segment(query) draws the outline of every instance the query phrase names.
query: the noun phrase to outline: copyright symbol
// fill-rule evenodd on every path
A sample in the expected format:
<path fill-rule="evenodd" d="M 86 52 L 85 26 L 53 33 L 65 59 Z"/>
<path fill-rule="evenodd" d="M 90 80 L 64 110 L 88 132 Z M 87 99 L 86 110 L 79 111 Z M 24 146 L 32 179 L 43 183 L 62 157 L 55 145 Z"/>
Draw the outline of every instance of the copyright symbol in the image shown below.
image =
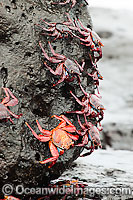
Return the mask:
<path fill-rule="evenodd" d="M 13 191 L 13 189 L 12 185 L 8 184 L 6 184 L 2 187 L 2 191 L 4 195 L 11 195 Z"/>

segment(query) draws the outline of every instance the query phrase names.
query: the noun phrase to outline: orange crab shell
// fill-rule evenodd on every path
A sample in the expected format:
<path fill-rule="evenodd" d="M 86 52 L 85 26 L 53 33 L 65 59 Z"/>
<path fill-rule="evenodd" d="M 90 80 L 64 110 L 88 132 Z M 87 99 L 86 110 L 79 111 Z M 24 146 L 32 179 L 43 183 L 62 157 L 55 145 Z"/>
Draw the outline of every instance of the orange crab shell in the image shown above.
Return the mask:
<path fill-rule="evenodd" d="M 74 144 L 74 143 L 71 138 L 67 135 L 67 132 L 61 129 L 60 129 L 53 131 L 52 136 L 52 142 L 58 147 L 62 149 L 66 149 L 66 150 L 70 148 L 70 146 Z"/>

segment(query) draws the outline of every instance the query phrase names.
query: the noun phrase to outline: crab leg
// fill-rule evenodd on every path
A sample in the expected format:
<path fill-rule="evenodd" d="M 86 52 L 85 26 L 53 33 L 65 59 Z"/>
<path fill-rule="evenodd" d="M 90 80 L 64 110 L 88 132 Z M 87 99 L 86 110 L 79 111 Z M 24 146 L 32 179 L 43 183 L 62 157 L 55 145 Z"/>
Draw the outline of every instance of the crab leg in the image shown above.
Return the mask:
<path fill-rule="evenodd" d="M 84 114 L 84 111 L 66 111 L 66 113 L 73 113 L 80 114 Z"/>
<path fill-rule="evenodd" d="M 85 64 L 85 62 L 82 63 L 82 66 L 80 66 L 78 62 L 75 60 L 74 60 L 77 65 L 82 72 Z"/>
<path fill-rule="evenodd" d="M 80 157 L 84 157 L 90 155 L 94 151 L 94 148 L 92 147 L 90 147 L 86 149 L 90 150 L 90 152 L 80 155 Z M 85 147 L 86 148 L 86 147 Z"/>
<path fill-rule="evenodd" d="M 50 140 L 50 136 L 38 135 L 36 133 L 30 126 L 26 121 L 25 123 L 29 128 L 32 132 L 32 133 L 38 140 L 42 142 L 46 142 Z"/>
<path fill-rule="evenodd" d="M 65 0 L 67 1 L 58 3 L 54 2 L 53 4 L 57 4 L 64 5 L 70 2 L 70 0 Z M 75 6 L 76 2 L 76 0 L 72 0 L 72 4 L 71 8 Z"/>
<path fill-rule="evenodd" d="M 75 26 L 75 25 L 73 21 L 71 19 L 69 13 L 66 13 L 68 20 L 69 21 L 62 23 L 65 25 L 70 26 L 68 25 L 73 25 L 74 28 Z"/>
<path fill-rule="evenodd" d="M 63 130 L 65 130 L 69 132 L 75 132 L 76 131 L 76 127 L 71 123 L 72 122 L 68 120 L 68 118 L 63 115 L 60 116 L 69 124 L 69 125 L 63 128 Z"/>
<path fill-rule="evenodd" d="M 43 54 L 46 58 L 48 60 L 53 63 L 59 63 L 63 61 L 61 60 L 59 60 L 53 57 L 49 57 L 45 51 L 41 44 L 41 42 L 39 42 L 39 46 L 41 47 Z"/>
<path fill-rule="evenodd" d="M 50 47 L 50 49 L 53 55 L 59 59 L 63 60 L 67 58 L 66 57 L 62 55 L 55 53 L 55 52 L 50 42 L 48 40 L 48 43 Z"/>
<path fill-rule="evenodd" d="M 58 65 L 55 71 L 50 67 L 45 63 L 47 62 L 44 62 L 45 66 L 49 69 L 52 74 L 57 75 L 62 75 L 61 79 L 57 81 L 59 82 L 56 83 L 52 85 L 54 86 L 64 81 L 66 77 L 65 70 L 63 66 L 65 64 L 62 63 Z"/>
<path fill-rule="evenodd" d="M 83 104 L 72 92 L 71 90 L 70 92 L 71 94 L 82 107 L 83 105 Z"/>
<path fill-rule="evenodd" d="M 74 146 L 78 146 L 83 147 L 83 146 L 88 144 L 88 136 L 85 134 L 82 139 L 82 143 L 77 145 Z"/>
<path fill-rule="evenodd" d="M 49 23 L 42 19 L 41 19 L 43 22 L 49 26 L 55 27 L 57 23 L 56 23 L 52 22 L 54 23 Z"/>
<path fill-rule="evenodd" d="M 59 129 L 65 126 L 66 126 L 66 121 L 62 118 L 56 115 L 52 115 L 54 116 L 51 116 L 52 119 L 54 117 L 62 122 L 58 123 L 60 124 L 53 130 Z"/>
<path fill-rule="evenodd" d="M 63 121 L 53 130 L 61 128 L 63 128 L 61 129 L 69 132 L 75 132 L 76 131 L 76 127 L 67 119 L 68 118 L 63 115 L 59 116 L 55 115 L 51 116 L 54 117 L 57 119 Z M 69 125 L 67 127 L 66 125 L 66 121 Z M 71 134 L 70 135 L 71 137 Z"/>
<path fill-rule="evenodd" d="M 5 89 L 9 92 L 10 96 L 14 99 L 10 100 L 7 104 L 4 105 L 7 106 L 14 106 L 18 104 L 18 100 L 12 93 L 9 88 L 7 88 Z"/>
<path fill-rule="evenodd" d="M 63 122 L 67 121 L 63 118 L 63 115 L 60 116 L 54 115 L 52 116 L 51 117 L 51 118 L 55 117 L 57 119 L 61 121 L 65 121 Z"/>
<path fill-rule="evenodd" d="M 79 115 L 77 115 L 79 126 L 80 124 L 80 126 L 84 131 L 85 128 L 82 124 L 80 120 Z"/>
<path fill-rule="evenodd" d="M 87 92 L 86 93 L 82 86 L 80 82 L 79 84 L 82 91 L 85 95 L 86 96 L 88 97 L 89 95 Z"/>
<path fill-rule="evenodd" d="M 89 33 L 93 31 L 89 28 L 84 27 L 81 21 L 78 19 L 79 22 L 81 26 L 85 31 Z"/>
<path fill-rule="evenodd" d="M 51 134 L 51 132 L 47 130 L 42 129 L 42 128 L 38 120 L 36 120 L 36 122 L 41 133 L 42 133 L 46 136 L 50 136 Z"/>
<path fill-rule="evenodd" d="M 60 39 L 64 37 L 60 34 L 62 33 L 60 33 L 56 30 L 53 32 L 55 33 L 47 34 L 42 33 L 42 35 L 48 35 L 54 37 L 55 37 L 53 41 L 59 38 Z"/>
<path fill-rule="evenodd" d="M 3 88 L 7 97 L 5 97 L 1 103 L 2 104 L 4 104 L 6 106 L 14 106 L 18 104 L 18 100 L 12 93 L 8 88 Z M 14 99 L 10 100 L 10 96 Z M 10 94 L 11 95 L 9 95 L 9 94 Z"/>
<path fill-rule="evenodd" d="M 77 22 L 75 21 L 77 20 L 74 21 L 78 30 L 81 35 L 88 37 L 90 35 L 88 35 L 91 31 L 90 29 L 89 33 L 87 30 L 87 32 L 85 31 L 81 31 L 81 30 Z"/>
<path fill-rule="evenodd" d="M 7 108 L 6 108 L 9 113 L 14 117 L 18 119 L 24 114 L 21 114 L 17 115 L 12 112 Z"/>
<path fill-rule="evenodd" d="M 35 24 L 40 27 L 45 31 L 49 32 L 53 32 L 55 29 L 55 27 L 52 27 L 48 29 L 44 27 L 39 24 Z"/>
<path fill-rule="evenodd" d="M 76 37 L 77 37 L 83 42 L 85 43 L 80 43 L 86 46 L 91 46 L 92 44 L 92 39 L 91 41 L 90 36 L 86 37 L 85 39 L 81 38 L 80 39 L 77 35 Z M 87 44 L 85 44 L 86 41 Z"/>
<path fill-rule="evenodd" d="M 74 135 L 67 133 L 67 134 L 71 139 L 75 141 L 79 139 L 79 136 L 78 135 Z"/>
<path fill-rule="evenodd" d="M 72 6 L 70 7 L 74 7 L 76 3 L 76 0 L 72 0 Z"/>
<path fill-rule="evenodd" d="M 52 4 L 58 4 L 62 5 L 66 4 L 70 2 L 70 0 L 66 0 L 65 2 L 59 2 L 61 3 L 57 2 L 53 2 Z"/>
<path fill-rule="evenodd" d="M 94 63 L 93 63 L 91 55 L 89 53 L 90 60 L 93 67 L 97 70 L 97 66 L 96 62 Z"/>
<path fill-rule="evenodd" d="M 57 67 L 55 71 L 50 67 L 48 66 L 46 62 L 44 62 L 45 65 L 49 70 L 52 74 L 57 75 L 61 75 L 62 73 L 62 69 L 63 63 L 59 64 Z"/>
<path fill-rule="evenodd" d="M 6 96 L 2 101 L 1 104 L 4 104 L 9 102 L 10 97 L 6 89 L 8 88 L 3 88 L 4 92 L 5 92 Z"/>
<path fill-rule="evenodd" d="M 58 159 L 59 155 L 58 151 L 54 144 L 53 145 L 52 141 L 49 141 L 49 145 L 50 151 L 53 157 L 46 159 L 42 161 L 38 161 L 40 162 L 38 163 L 45 164 L 49 162 L 54 162 L 55 165 L 55 161 Z M 50 165 L 50 167 L 51 167 L 51 166 Z"/>
<path fill-rule="evenodd" d="M 74 125 L 69 125 L 63 128 L 62 129 L 71 133 L 76 132 L 76 129 Z"/>
<path fill-rule="evenodd" d="M 66 77 L 65 72 L 64 74 L 64 69 L 63 72 L 61 79 L 60 80 L 59 79 L 57 83 L 53 84 L 53 86 L 55 86 L 60 83 L 64 81 Z"/>

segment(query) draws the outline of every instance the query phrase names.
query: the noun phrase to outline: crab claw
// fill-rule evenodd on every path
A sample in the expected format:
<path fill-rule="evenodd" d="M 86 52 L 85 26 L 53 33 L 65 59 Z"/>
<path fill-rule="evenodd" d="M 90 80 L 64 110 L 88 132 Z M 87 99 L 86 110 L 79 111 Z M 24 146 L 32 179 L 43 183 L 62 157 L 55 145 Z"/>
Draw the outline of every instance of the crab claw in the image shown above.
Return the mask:
<path fill-rule="evenodd" d="M 52 115 L 51 118 L 54 118 L 55 116 L 56 115 Z"/>

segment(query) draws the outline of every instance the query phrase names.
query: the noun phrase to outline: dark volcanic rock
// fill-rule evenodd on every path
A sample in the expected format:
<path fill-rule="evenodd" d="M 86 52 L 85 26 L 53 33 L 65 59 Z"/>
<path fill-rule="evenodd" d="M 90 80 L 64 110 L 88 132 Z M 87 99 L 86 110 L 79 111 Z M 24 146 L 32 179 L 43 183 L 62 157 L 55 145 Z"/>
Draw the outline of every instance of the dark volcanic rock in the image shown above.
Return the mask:
<path fill-rule="evenodd" d="M 85 1 L 78 1 L 74 8 L 70 9 L 70 5 L 71 3 L 64 6 L 58 5 L 51 5 L 52 1 L 46 0 L 33 1 L 29 0 L 3 0 L 0 4 L 0 78 L 1 76 L 0 87 L 8 87 L 18 99 L 19 103 L 17 106 L 10 108 L 14 113 L 18 114 L 23 113 L 23 116 L 19 119 L 13 119 L 15 123 L 14 125 L 9 121 L 7 122 L 1 121 L 0 126 L 0 182 L 2 185 L 6 183 L 11 183 L 15 185 L 22 184 L 25 186 L 41 185 L 45 184 L 50 180 L 59 177 L 63 171 L 71 165 L 72 161 L 76 159 L 79 155 L 81 150 L 80 148 L 73 148 L 64 153 L 52 169 L 48 169 L 48 165 L 42 165 L 35 162 L 52 156 L 51 155 L 47 143 L 42 143 L 37 140 L 26 126 L 24 121 L 27 121 L 38 134 L 39 132 L 35 120 L 38 119 L 44 129 L 52 130 L 58 123 L 58 121 L 50 118 L 53 114 L 60 115 L 66 111 L 76 109 L 76 105 L 74 100 L 71 96 L 69 92 L 71 89 L 77 96 L 82 96 L 76 80 L 71 83 L 64 82 L 55 87 L 52 87 L 53 82 L 55 82 L 59 79 L 50 73 L 43 64 L 44 57 L 39 47 L 38 42 L 41 41 L 43 46 L 50 55 L 50 51 L 47 41 L 52 41 L 52 37 L 41 35 L 41 28 L 37 27 L 36 24 L 41 23 L 41 18 L 51 22 L 62 22 L 67 21 L 66 12 L 69 12 L 72 19 L 78 17 L 87 26 L 91 26 L 91 21 L 86 6 Z M 91 67 L 89 61 L 87 50 L 80 43 L 78 39 L 68 37 L 53 42 L 52 45 L 58 54 L 63 54 L 71 59 L 76 59 L 81 65 L 83 58 L 88 62 L 84 69 Z M 88 91 L 93 89 L 92 84 L 84 73 L 82 79 L 84 79 L 82 84 Z M 75 115 L 68 115 L 68 117 L 77 127 L 76 117 Z"/>

